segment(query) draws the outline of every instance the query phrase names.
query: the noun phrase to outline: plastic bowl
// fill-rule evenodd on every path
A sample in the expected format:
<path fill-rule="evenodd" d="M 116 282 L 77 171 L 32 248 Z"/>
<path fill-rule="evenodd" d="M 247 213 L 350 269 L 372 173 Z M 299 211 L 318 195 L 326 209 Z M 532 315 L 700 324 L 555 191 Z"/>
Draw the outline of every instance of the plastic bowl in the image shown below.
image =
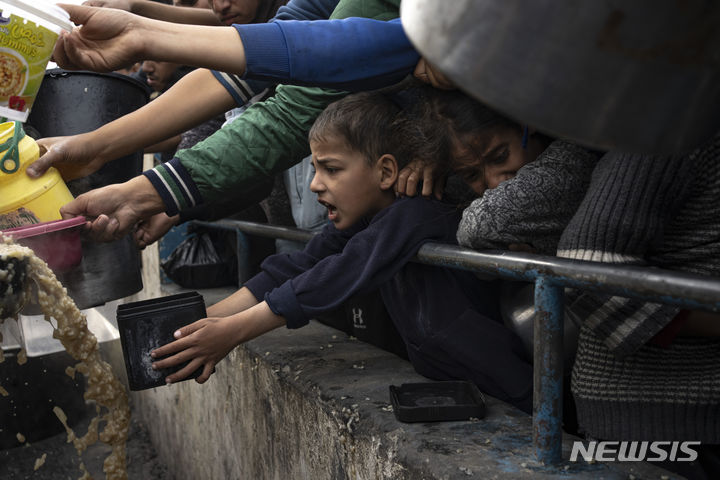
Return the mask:
<path fill-rule="evenodd" d="M 38 257 L 42 258 L 55 273 L 67 271 L 80 264 L 82 257 L 82 244 L 80 236 L 81 226 L 85 224 L 85 218 L 81 216 L 70 219 L 50 221 L 26 226 L 17 227 L 0 231 L 4 235 L 8 236 L 18 243 L 31 248 Z"/>

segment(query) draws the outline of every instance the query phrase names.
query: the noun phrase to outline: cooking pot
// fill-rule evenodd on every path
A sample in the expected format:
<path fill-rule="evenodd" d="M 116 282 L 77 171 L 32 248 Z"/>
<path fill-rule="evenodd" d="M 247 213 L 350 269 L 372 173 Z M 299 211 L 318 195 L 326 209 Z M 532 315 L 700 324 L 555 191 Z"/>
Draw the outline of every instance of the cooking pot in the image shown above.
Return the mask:
<path fill-rule="evenodd" d="M 93 130 L 141 107 L 147 103 L 151 91 L 144 84 L 127 76 L 113 73 L 73 72 L 57 69 L 47 71 L 33 108 L 27 122 L 29 132 L 36 131 L 40 137 L 74 135 Z M 135 246 L 133 238 L 129 235 L 112 243 L 98 243 L 84 239 L 82 244 L 83 258 L 81 264 L 76 268 L 58 275 L 59 280 L 66 286 L 68 293 L 80 309 L 90 308 L 134 294 L 142 289 L 140 252 Z M 124 182 L 142 173 L 142 150 L 108 163 L 95 173 L 84 178 L 67 182 L 68 187 L 75 196 L 106 185 Z"/>
<path fill-rule="evenodd" d="M 502 317 L 505 324 L 509 329 L 519 336 L 529 357 L 533 359 L 534 349 L 534 327 L 535 311 L 534 284 L 525 282 L 502 281 L 500 300 Z M 580 320 L 567 306 L 564 310 L 563 335 L 563 354 L 565 370 L 569 374 L 577 349 Z"/>
<path fill-rule="evenodd" d="M 401 7 L 402 23 L 410 39 L 423 56 L 469 94 L 517 121 L 551 135 L 572 140 L 591 147 L 650 153 L 680 152 L 692 149 L 706 141 L 720 129 L 720 60 L 720 2 L 700 0 L 658 2 L 650 0 L 630 2 L 619 0 L 604 1 L 508 0 L 403 0 Z"/>

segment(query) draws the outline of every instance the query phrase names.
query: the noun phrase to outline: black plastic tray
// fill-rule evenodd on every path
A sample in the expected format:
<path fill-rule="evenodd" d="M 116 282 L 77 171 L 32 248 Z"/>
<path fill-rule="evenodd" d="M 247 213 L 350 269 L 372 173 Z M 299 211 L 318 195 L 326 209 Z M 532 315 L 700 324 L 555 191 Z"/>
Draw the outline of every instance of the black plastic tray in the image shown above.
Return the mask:
<path fill-rule="evenodd" d="M 437 382 L 407 383 L 399 387 L 392 384 L 389 388 L 391 401 L 396 418 L 403 422 L 429 422 L 466 420 L 470 418 L 483 418 L 485 414 L 485 402 L 483 394 L 473 383 L 464 381 L 441 381 Z"/>
<path fill-rule="evenodd" d="M 119 305 L 117 311 L 117 322 L 130 390 L 136 391 L 164 385 L 167 376 L 183 368 L 187 363 L 168 369 L 154 370 L 151 365 L 156 359 L 150 358 L 150 351 L 174 340 L 173 333 L 179 328 L 205 317 L 206 313 L 203 297 L 196 292 L 165 297 Z M 199 368 L 184 380 L 197 378 L 203 371 Z"/>

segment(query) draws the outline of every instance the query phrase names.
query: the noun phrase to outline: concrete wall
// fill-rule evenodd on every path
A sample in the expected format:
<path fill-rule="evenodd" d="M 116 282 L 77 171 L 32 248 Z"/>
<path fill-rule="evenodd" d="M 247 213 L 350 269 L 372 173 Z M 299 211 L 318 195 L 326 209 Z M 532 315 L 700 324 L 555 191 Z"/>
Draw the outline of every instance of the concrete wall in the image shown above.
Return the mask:
<path fill-rule="evenodd" d="M 172 478 L 179 480 L 223 479 L 394 479 L 505 478 L 509 479 L 564 478 L 610 479 L 675 478 L 666 472 L 642 463 L 609 464 L 565 463 L 551 468 L 534 460 L 531 417 L 488 396 L 486 418 L 472 421 L 411 424 L 396 421 L 389 399 L 388 386 L 428 380 L 416 374 L 408 362 L 313 321 L 300 330 L 278 329 L 235 349 L 217 366 L 217 371 L 204 386 L 191 381 L 130 394 L 134 415 L 145 423 L 161 461 L 166 465 Z M 161 295 L 156 251 L 150 247 L 143 253 L 145 288 L 138 298 L 149 298 Z M 568 458 L 573 438 L 564 441 L 564 458 Z M 206 295 L 206 302 L 213 303 L 217 298 Z M 114 354 L 121 361 L 121 351 Z"/>
<path fill-rule="evenodd" d="M 389 402 L 388 385 L 426 380 L 416 374 L 407 362 L 317 323 L 298 330 L 279 329 L 236 349 L 218 366 L 217 371 L 204 386 L 192 381 L 131 394 L 135 413 L 146 423 L 158 454 L 175 479 L 409 479 L 486 478 L 551 478 L 559 474 L 576 478 L 627 478 L 631 472 L 636 478 L 660 478 L 661 472 L 645 464 L 602 464 L 566 463 L 557 467 L 547 467 L 534 460 L 531 442 L 531 417 L 489 397 L 487 418 L 475 421 L 409 424 L 396 421 Z M 566 459 L 572 442 L 569 437 L 565 443 Z"/>

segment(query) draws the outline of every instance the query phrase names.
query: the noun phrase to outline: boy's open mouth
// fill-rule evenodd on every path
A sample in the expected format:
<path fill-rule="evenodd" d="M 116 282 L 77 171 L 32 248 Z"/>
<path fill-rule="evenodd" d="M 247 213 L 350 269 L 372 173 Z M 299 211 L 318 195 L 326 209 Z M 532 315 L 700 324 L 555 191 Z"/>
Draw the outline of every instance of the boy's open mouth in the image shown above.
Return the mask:
<path fill-rule="evenodd" d="M 322 200 L 318 200 L 319 204 L 320 203 L 328 209 L 328 218 L 330 221 L 334 221 L 337 217 L 337 208 L 333 205 L 327 202 Z"/>

